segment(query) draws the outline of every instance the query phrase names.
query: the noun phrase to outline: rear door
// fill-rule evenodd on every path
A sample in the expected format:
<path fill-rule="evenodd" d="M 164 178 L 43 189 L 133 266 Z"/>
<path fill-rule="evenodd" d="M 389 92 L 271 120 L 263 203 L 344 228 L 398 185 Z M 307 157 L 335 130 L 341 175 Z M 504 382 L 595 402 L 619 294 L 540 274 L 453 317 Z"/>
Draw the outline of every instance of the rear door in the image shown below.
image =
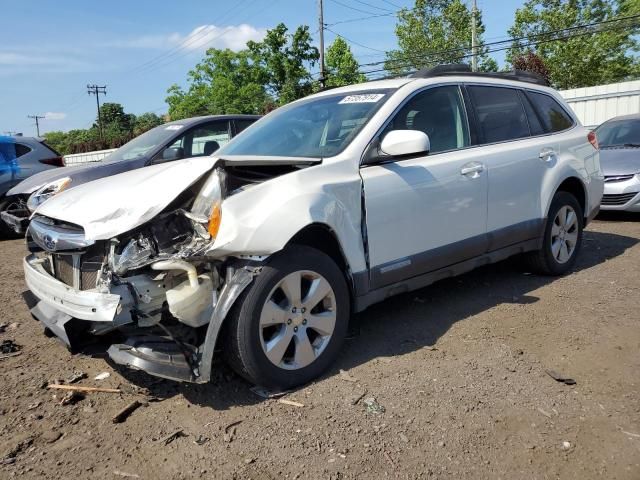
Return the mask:
<path fill-rule="evenodd" d="M 370 265 L 370 287 L 375 289 L 450 265 L 471 258 L 484 252 L 486 248 L 487 190 L 487 177 L 485 169 L 471 154 L 469 128 L 462 95 L 458 85 L 448 85 L 429 88 L 415 95 L 400 109 L 380 135 L 381 140 L 388 131 L 410 129 L 423 131 L 430 137 L 431 147 L 429 154 L 387 163 L 362 166 L 360 170 L 364 185 L 366 220 Z"/>
<path fill-rule="evenodd" d="M 540 200 L 543 177 L 546 169 L 553 167 L 554 163 L 543 161 L 540 156 L 546 152 L 553 152 L 556 147 L 552 137 L 532 137 L 532 133 L 540 135 L 542 131 L 539 119 L 535 115 L 520 89 L 509 87 L 470 84 L 466 87 L 472 104 L 477 128 L 477 146 L 474 150 L 474 158 L 488 167 L 488 206 L 487 229 L 489 243 L 488 250 L 492 251 L 538 237 L 542 227 Z"/>

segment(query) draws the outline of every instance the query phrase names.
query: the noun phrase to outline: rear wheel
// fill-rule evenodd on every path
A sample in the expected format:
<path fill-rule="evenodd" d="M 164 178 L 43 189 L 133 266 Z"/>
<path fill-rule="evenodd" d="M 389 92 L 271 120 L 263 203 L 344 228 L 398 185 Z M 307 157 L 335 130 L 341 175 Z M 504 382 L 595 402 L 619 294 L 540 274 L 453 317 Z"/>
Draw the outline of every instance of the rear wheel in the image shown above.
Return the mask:
<path fill-rule="evenodd" d="M 308 382 L 322 373 L 335 359 L 346 334 L 350 308 L 348 288 L 342 273 L 330 257 L 314 248 L 295 246 L 287 249 L 271 258 L 254 281 L 240 297 L 230 313 L 225 330 L 225 357 L 235 371 L 253 383 L 268 387 L 285 389 Z"/>
<path fill-rule="evenodd" d="M 543 246 L 540 250 L 526 254 L 525 261 L 528 267 L 536 273 L 548 275 L 562 275 L 571 269 L 575 263 L 578 254 L 581 247 L 583 231 L 583 212 L 576 198 L 569 193 L 561 191 L 556 193 L 550 207 L 549 213 L 544 234 Z"/>

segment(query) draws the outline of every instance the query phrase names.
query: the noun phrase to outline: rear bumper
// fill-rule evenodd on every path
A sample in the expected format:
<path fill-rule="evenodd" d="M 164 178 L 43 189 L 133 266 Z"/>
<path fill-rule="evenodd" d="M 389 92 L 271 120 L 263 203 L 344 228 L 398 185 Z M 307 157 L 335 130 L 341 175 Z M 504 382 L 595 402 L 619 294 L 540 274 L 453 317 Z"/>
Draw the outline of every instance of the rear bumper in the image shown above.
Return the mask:
<path fill-rule="evenodd" d="M 18 209 L 20 210 L 15 210 L 0 212 L 0 216 L 3 221 L 12 229 L 18 234 L 24 234 L 29 224 L 30 212 L 25 209 Z"/>
<path fill-rule="evenodd" d="M 24 258 L 23 264 L 26 285 L 36 298 L 49 307 L 60 312 L 72 317 L 93 322 L 112 322 L 116 314 L 120 301 L 120 295 L 100 293 L 92 291 L 78 291 L 53 277 L 44 270 L 39 259 L 32 254 Z"/>

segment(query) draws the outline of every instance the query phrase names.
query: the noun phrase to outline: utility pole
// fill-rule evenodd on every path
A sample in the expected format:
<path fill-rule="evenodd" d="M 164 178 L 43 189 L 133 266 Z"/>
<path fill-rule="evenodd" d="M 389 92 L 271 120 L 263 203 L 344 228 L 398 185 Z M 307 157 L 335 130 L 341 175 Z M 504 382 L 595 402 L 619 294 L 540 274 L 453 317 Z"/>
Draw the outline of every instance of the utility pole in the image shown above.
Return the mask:
<path fill-rule="evenodd" d="M 37 135 L 38 137 L 40 136 L 39 127 L 39 119 L 44 119 L 45 117 L 46 116 L 34 115 L 28 115 L 27 117 L 35 120 L 35 123 L 37 131 Z"/>
<path fill-rule="evenodd" d="M 320 41 L 320 84 L 322 88 L 324 88 L 326 79 L 325 76 L 324 45 L 324 28 L 325 28 L 323 16 L 323 0 L 318 0 L 319 29 Z"/>
<path fill-rule="evenodd" d="M 477 4 L 476 0 L 473 0 L 472 5 L 472 22 L 471 26 L 472 32 L 472 71 L 476 72 L 478 68 L 477 49 L 478 45 L 477 36 Z"/>
<path fill-rule="evenodd" d="M 96 96 L 97 108 L 97 113 L 98 125 L 100 134 L 100 138 L 103 140 L 104 139 L 103 128 L 101 117 L 100 109 L 99 94 L 106 95 L 106 86 L 99 86 L 95 84 L 91 85 L 87 84 L 87 92 L 89 95 L 93 94 Z"/>

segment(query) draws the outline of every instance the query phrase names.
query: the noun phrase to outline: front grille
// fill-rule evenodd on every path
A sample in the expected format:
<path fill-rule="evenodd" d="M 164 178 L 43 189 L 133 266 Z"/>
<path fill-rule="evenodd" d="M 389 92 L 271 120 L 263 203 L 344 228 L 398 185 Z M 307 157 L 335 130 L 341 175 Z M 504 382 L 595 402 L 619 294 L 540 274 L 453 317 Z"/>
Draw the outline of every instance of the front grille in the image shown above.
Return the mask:
<path fill-rule="evenodd" d="M 629 174 L 627 175 L 617 175 L 605 176 L 605 182 L 609 183 L 620 182 L 628 180 L 633 178 L 635 174 Z"/>
<path fill-rule="evenodd" d="M 61 255 L 53 255 L 54 261 L 54 266 L 55 278 L 56 278 L 67 285 L 74 287 L 74 278 L 73 255 Z"/>
<path fill-rule="evenodd" d="M 604 194 L 600 205 L 607 206 L 618 206 L 623 205 L 627 203 L 634 198 L 637 194 L 637 192 L 630 192 L 632 193 L 616 194 Z"/>
<path fill-rule="evenodd" d="M 57 279 L 69 286 L 83 290 L 88 290 L 96 288 L 97 281 L 105 259 L 105 253 L 101 245 L 90 247 L 85 253 L 61 254 L 51 253 L 54 267 L 53 276 Z M 75 286 L 74 279 L 78 277 L 79 285 Z"/>

